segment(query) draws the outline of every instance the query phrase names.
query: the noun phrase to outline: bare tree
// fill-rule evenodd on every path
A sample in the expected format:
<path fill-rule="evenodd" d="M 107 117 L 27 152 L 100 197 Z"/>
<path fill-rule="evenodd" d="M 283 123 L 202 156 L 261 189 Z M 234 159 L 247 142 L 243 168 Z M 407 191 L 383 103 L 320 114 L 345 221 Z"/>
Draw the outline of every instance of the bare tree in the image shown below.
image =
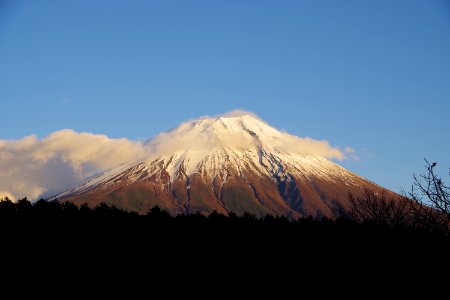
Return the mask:
<path fill-rule="evenodd" d="M 349 198 L 350 208 L 344 211 L 341 209 L 338 213 L 342 216 L 349 218 L 357 222 L 361 223 L 369 221 L 375 222 L 379 224 L 387 225 L 392 227 L 397 226 L 404 226 L 409 225 L 411 214 L 410 216 L 409 201 L 403 197 L 389 197 L 384 193 L 379 193 L 366 189 L 365 188 L 363 195 L 359 197 L 349 194 Z"/>
<path fill-rule="evenodd" d="M 411 190 L 408 194 L 410 198 L 414 201 L 410 208 L 414 211 L 415 222 L 418 224 L 429 229 L 441 231 L 446 234 L 450 234 L 450 187 L 445 185 L 443 181 L 435 172 L 436 163 L 429 163 L 425 158 L 427 173 L 422 175 L 416 176 L 414 173 L 414 182 Z"/>

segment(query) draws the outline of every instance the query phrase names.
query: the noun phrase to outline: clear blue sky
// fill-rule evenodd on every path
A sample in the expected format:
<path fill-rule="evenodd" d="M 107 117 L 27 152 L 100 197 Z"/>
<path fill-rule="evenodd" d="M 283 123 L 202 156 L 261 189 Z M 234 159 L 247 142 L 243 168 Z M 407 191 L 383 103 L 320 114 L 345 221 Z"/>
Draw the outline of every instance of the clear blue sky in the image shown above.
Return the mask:
<path fill-rule="evenodd" d="M 238 108 L 253 111 L 272 125 L 296 135 L 328 140 L 332 145 L 351 146 L 357 150 L 360 161 L 343 161 L 342 165 L 359 174 L 396 191 L 410 186 L 412 172 L 422 172 L 424 156 L 438 162 L 444 175 L 450 166 L 450 3 L 444 0 L 366 1 L 229 1 L 92 1 L 0 1 L 0 107 L 3 121 L 0 127 L 0 139 L 12 139 L 35 133 L 41 137 L 63 128 L 137 139 L 148 138 L 185 120 L 207 114 L 212 115 Z"/>

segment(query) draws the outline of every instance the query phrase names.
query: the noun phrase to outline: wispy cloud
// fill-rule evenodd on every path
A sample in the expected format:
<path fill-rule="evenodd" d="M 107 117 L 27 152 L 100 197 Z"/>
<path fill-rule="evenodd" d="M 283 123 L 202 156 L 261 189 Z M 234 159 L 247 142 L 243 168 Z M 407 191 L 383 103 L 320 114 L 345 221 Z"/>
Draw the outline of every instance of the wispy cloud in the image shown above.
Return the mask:
<path fill-rule="evenodd" d="M 258 142 L 270 149 L 275 149 L 290 153 L 312 154 L 328 158 L 341 160 L 347 158 L 347 154 L 353 155 L 355 153 L 353 149 L 347 146 L 343 151 L 337 147 L 331 146 L 327 140 L 318 140 L 308 137 L 298 137 L 282 131 L 277 130 L 268 124 L 253 113 L 241 110 L 235 110 L 222 115 L 214 116 L 204 116 L 198 119 L 185 122 L 181 124 L 175 129 L 162 133 L 155 137 L 149 144 L 152 151 L 157 155 L 163 155 L 167 153 L 194 150 L 207 153 L 212 149 L 216 147 L 247 148 L 258 147 Z M 258 136 L 258 141 L 255 141 L 255 136 L 249 133 L 252 131 Z M 237 116 L 239 119 L 232 119 Z M 241 130 L 245 128 L 249 130 Z"/>
<path fill-rule="evenodd" d="M 344 147 L 344 151 L 346 158 L 348 158 L 354 160 L 360 160 L 360 158 L 357 153 L 355 149 L 351 147 L 347 146 L 348 147 Z"/>

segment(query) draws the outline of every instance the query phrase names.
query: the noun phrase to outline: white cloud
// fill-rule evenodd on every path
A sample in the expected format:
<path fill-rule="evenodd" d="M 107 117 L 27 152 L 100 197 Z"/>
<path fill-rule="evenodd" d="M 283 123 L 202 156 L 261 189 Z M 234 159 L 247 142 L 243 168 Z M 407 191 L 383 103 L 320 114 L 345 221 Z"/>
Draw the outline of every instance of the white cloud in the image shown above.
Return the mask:
<path fill-rule="evenodd" d="M 40 140 L 34 135 L 25 137 L 19 140 L 0 140 L 0 191 L 10 196 L 14 195 L 16 199 L 27 196 L 32 199 L 59 192 L 76 184 L 82 180 L 99 172 L 108 169 L 145 155 L 145 148 L 142 142 L 135 142 L 125 139 L 111 139 L 106 136 L 87 133 L 79 133 L 68 129 L 55 132 Z"/>
<path fill-rule="evenodd" d="M 259 116 L 252 112 L 247 111 L 242 109 L 236 109 L 229 112 L 222 114 L 210 117 L 209 116 L 205 116 L 202 118 L 211 118 L 230 117 L 237 117 L 250 116 L 259 120 L 261 121 L 263 120 L 259 118 Z"/>
<path fill-rule="evenodd" d="M 315 140 L 308 137 L 302 138 L 274 129 L 255 115 L 244 111 L 234 111 L 220 116 L 210 117 L 206 116 L 196 120 L 183 123 L 174 130 L 162 133 L 147 143 L 125 139 L 113 139 L 103 135 L 87 133 L 79 133 L 67 129 L 55 132 L 41 139 L 33 135 L 25 137 L 19 140 L 0 140 L 0 198 L 6 197 L 18 199 L 26 196 L 32 199 L 54 195 L 79 183 L 83 180 L 100 172 L 130 161 L 188 150 L 196 151 L 199 160 L 214 147 L 235 147 L 239 148 L 256 147 L 261 144 L 272 149 L 293 153 L 309 153 L 329 158 L 342 160 L 348 157 L 352 158 L 356 157 L 355 151 L 348 146 L 342 151 L 336 147 L 332 147 L 326 140 Z"/>

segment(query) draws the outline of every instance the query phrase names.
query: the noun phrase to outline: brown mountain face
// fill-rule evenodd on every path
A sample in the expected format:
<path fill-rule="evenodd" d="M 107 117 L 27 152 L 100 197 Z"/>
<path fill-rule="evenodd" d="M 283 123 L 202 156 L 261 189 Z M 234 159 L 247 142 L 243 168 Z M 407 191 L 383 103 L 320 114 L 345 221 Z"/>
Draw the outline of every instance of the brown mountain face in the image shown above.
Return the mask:
<path fill-rule="evenodd" d="M 395 194 L 369 181 L 350 172 L 322 156 L 295 150 L 297 140 L 285 133 L 279 132 L 260 120 L 250 116 L 239 116 L 226 118 L 204 119 L 183 125 L 171 132 L 170 148 L 158 140 L 158 145 L 163 144 L 162 151 L 143 161 L 107 172 L 55 197 L 61 200 L 94 206 L 103 202 L 128 210 L 135 211 L 143 214 L 156 205 L 174 214 L 199 212 L 207 214 L 216 211 L 225 215 L 231 212 L 241 215 L 247 212 L 259 217 L 270 214 L 295 218 L 306 216 L 330 216 L 337 203 L 348 207 L 348 193 L 361 196 L 365 189 L 392 195 Z M 181 148 L 173 146 L 173 141 L 187 135 L 194 136 L 197 140 L 202 141 L 202 147 L 188 145 Z"/>
<path fill-rule="evenodd" d="M 165 168 L 150 176 L 142 170 L 142 165 L 136 166 L 114 176 L 108 180 L 83 190 L 61 195 L 60 199 L 80 204 L 87 203 L 91 206 L 95 206 L 103 202 L 128 210 L 135 211 L 143 214 L 156 205 L 174 214 L 199 212 L 208 213 L 215 211 L 227 215 L 230 211 L 242 216 L 245 212 L 251 213 L 259 217 L 269 214 L 274 215 L 283 215 L 293 219 L 303 216 L 332 216 L 332 211 L 338 202 L 344 206 L 348 206 L 348 194 L 352 192 L 356 196 L 362 195 L 364 189 L 393 194 L 379 186 L 347 171 L 334 163 L 320 158 L 314 158 L 318 161 L 317 169 L 323 167 L 319 162 L 325 162 L 335 168 L 337 173 L 325 178 L 320 176 L 314 177 L 301 174 L 281 173 L 276 177 L 258 174 L 250 170 L 241 170 L 240 174 L 228 167 L 226 177 L 217 176 L 212 177 L 207 174 L 195 173 L 189 176 L 178 172 L 176 179 L 172 181 Z M 136 177 L 144 179 L 135 180 Z"/>

